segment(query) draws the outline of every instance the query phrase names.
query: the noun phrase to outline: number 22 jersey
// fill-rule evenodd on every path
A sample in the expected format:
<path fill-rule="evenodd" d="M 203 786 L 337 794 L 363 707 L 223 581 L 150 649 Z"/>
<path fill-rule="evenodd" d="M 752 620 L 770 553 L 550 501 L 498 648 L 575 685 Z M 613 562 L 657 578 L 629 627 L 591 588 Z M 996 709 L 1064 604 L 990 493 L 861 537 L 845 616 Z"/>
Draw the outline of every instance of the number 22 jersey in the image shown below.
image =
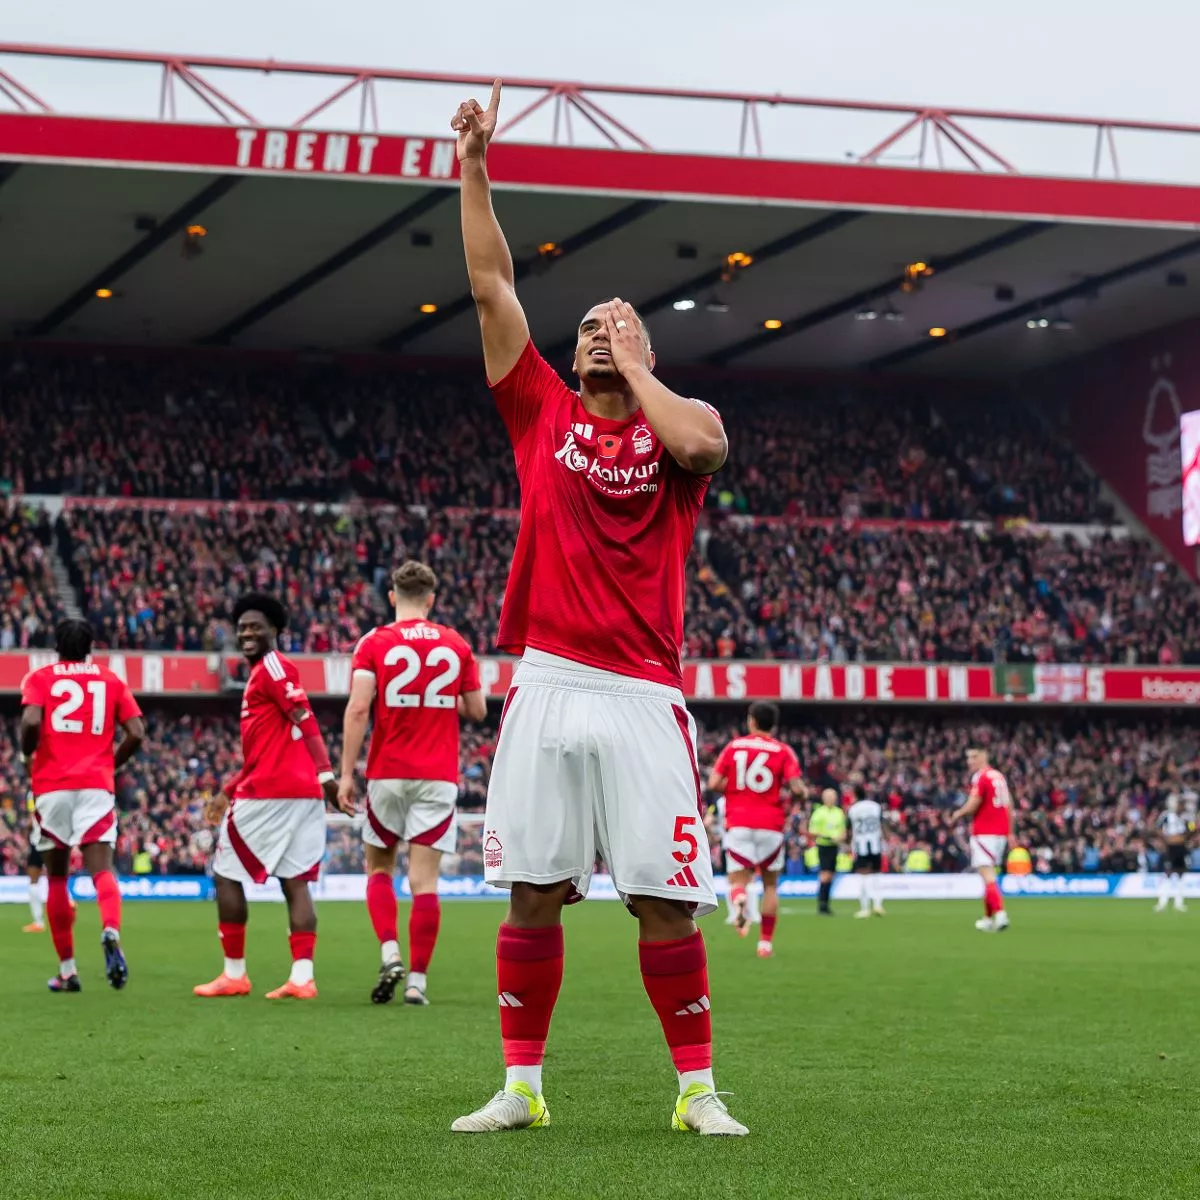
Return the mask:
<path fill-rule="evenodd" d="M 457 783 L 459 775 L 459 733 L 458 696 L 481 689 L 478 664 L 466 641 L 451 628 L 421 619 L 409 619 L 378 627 L 359 641 L 352 660 L 353 674 L 366 673 L 375 679 L 374 724 L 369 750 L 366 774 L 367 779 L 414 779 Z"/>

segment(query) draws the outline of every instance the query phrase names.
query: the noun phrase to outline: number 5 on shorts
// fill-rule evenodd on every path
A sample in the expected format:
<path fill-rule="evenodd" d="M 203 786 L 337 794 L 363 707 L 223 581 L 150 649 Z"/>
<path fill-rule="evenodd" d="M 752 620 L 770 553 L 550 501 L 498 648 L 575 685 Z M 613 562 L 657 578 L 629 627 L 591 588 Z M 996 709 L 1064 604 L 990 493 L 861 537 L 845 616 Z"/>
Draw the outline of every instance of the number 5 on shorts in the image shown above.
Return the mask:
<path fill-rule="evenodd" d="M 671 853 L 674 860 L 683 865 L 689 864 L 697 858 L 698 852 L 698 842 L 694 834 L 689 831 L 688 826 L 697 821 L 699 817 L 693 816 L 678 816 L 675 821 L 673 841 L 686 847 L 686 851 L 675 850 Z"/>

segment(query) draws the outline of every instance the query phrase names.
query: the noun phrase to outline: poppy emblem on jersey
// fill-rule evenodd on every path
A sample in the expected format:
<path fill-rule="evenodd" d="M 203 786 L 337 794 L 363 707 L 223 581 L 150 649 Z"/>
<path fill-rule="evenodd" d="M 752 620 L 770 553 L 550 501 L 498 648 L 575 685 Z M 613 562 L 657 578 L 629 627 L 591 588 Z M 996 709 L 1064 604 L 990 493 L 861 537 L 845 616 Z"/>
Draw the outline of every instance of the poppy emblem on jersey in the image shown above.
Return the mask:
<path fill-rule="evenodd" d="M 486 831 L 483 847 L 483 857 L 485 868 L 495 869 L 502 866 L 503 858 L 503 845 L 493 831 Z"/>
<path fill-rule="evenodd" d="M 615 457 L 619 451 L 622 444 L 622 439 L 616 435 L 608 434 L 601 434 L 596 443 L 598 456 L 603 459 L 610 459 Z"/>
<path fill-rule="evenodd" d="M 648 427 L 642 423 L 633 431 L 633 447 L 636 455 L 643 455 L 650 453 L 653 448 L 653 440 L 652 435 Z"/>

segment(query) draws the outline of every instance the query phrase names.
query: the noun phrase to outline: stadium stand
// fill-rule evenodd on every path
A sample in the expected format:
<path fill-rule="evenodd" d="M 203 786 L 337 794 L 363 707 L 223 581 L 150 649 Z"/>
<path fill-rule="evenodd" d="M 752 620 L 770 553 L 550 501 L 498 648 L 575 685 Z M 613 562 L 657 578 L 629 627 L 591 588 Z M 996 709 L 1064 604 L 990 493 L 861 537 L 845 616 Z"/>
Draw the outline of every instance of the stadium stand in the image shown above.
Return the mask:
<path fill-rule="evenodd" d="M 352 494 L 404 504 L 515 509 L 519 499 L 507 439 L 483 382 L 476 373 L 376 372 L 255 360 L 35 354 L 10 352 L 0 363 L 5 412 L 0 415 L 0 475 L 19 493 L 212 499 L 346 499 Z M 936 402 L 859 394 L 849 388 L 817 388 L 746 382 L 731 390 L 728 384 L 685 377 L 676 386 L 699 393 L 722 409 L 733 453 L 708 501 L 713 508 L 758 515 L 855 516 L 950 520 L 1019 515 L 1046 523 L 1107 520 L 1097 480 L 1028 413 L 961 396 Z"/>
<path fill-rule="evenodd" d="M 17 500 L 0 498 L 0 650 L 19 648 L 41 648 L 51 644 L 53 626 L 62 614 L 57 601 L 57 590 L 50 562 L 50 549 L 53 533 L 49 514 Z"/>
<path fill-rule="evenodd" d="M 686 646 L 688 657 L 829 659 L 833 661 L 1084 662 L 1169 664 L 1200 662 L 1200 606 L 1188 578 L 1148 542 L 1093 530 L 1034 532 L 1020 526 L 889 523 L 885 526 L 792 520 L 749 520 L 712 514 L 699 528 L 689 576 Z M 497 617 L 517 528 L 516 516 L 506 511 L 351 506 L 334 509 L 305 505 L 150 507 L 128 504 L 71 504 L 58 521 L 58 545 L 81 607 L 96 626 L 102 647 L 210 651 L 230 644 L 229 612 L 240 591 L 263 587 L 285 595 L 294 618 L 283 648 L 295 651 L 345 651 L 384 614 L 388 566 L 411 554 L 429 560 L 441 576 L 440 616 L 463 631 L 477 653 L 494 651 Z M 23 636 L 45 640 L 53 609 L 39 588 L 38 622 L 26 616 Z"/>

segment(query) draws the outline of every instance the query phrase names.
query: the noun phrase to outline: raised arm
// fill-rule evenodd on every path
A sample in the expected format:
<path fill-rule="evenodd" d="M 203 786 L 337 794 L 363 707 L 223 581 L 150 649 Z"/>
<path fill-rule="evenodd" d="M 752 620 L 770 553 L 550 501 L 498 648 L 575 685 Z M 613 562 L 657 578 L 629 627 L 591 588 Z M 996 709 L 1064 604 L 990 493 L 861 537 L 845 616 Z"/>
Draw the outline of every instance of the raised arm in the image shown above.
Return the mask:
<path fill-rule="evenodd" d="M 486 169 L 486 149 L 495 132 L 502 85 L 500 80 L 494 82 L 486 111 L 472 98 L 461 105 L 450 123 L 457 136 L 457 155 L 460 163 L 462 232 L 469 280 L 480 321 L 487 377 L 495 384 L 512 370 L 530 338 L 527 321 L 516 295 L 513 265 L 508 246 L 492 206 L 491 188 Z"/>

